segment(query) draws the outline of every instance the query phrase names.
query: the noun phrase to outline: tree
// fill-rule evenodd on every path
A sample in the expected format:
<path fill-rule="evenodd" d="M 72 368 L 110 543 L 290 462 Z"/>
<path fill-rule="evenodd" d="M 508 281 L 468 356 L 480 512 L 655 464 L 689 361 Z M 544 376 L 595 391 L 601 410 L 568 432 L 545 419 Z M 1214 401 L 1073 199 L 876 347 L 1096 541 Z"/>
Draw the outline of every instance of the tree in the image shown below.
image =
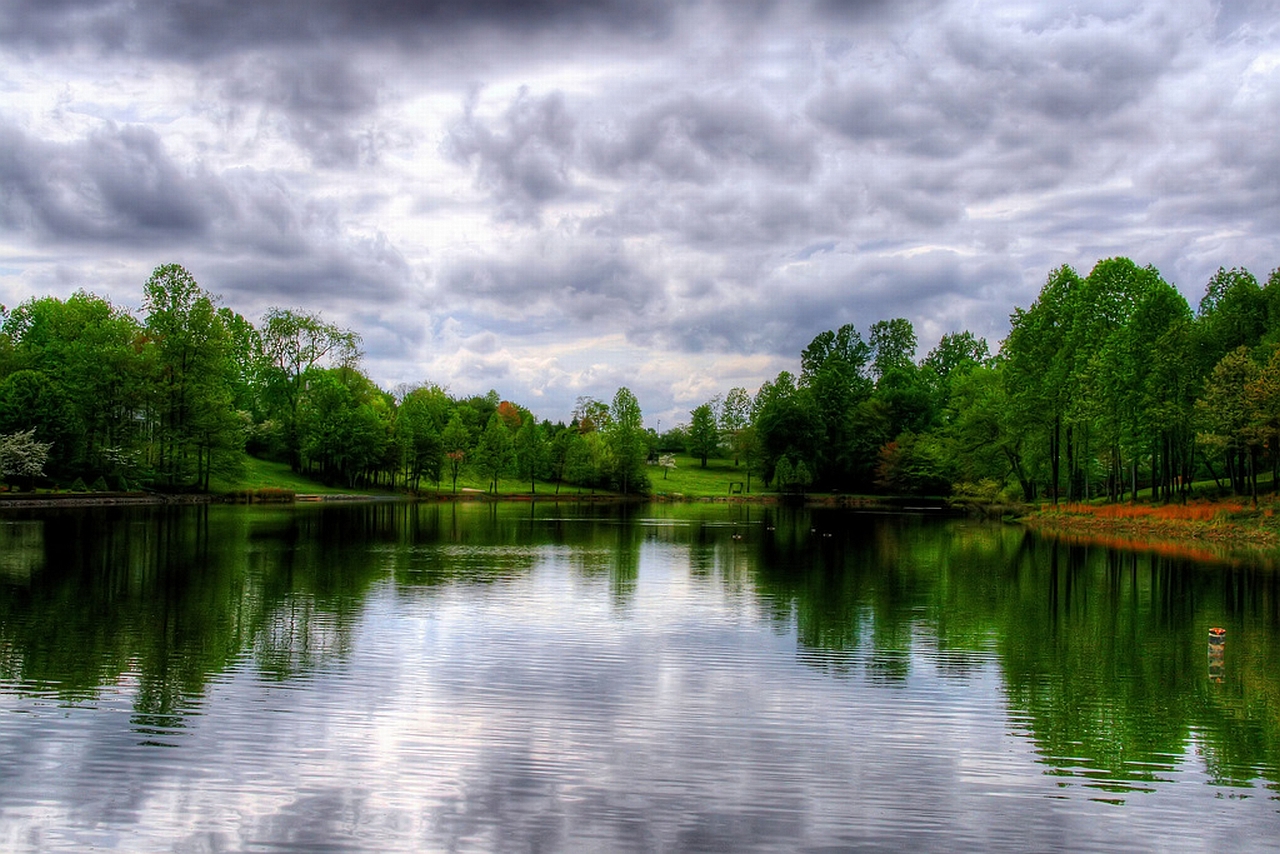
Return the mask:
<path fill-rule="evenodd" d="M 1000 350 L 1005 362 L 1004 374 L 1005 386 L 1010 392 L 1008 400 L 1014 416 L 1011 427 L 1027 438 L 1027 445 L 1038 448 L 1037 458 L 1043 460 L 1047 470 L 1041 473 L 1027 472 L 1029 477 L 1047 481 L 1053 500 L 1058 502 L 1063 431 L 1072 394 L 1075 353 L 1070 337 L 1083 281 L 1071 267 L 1064 265 L 1051 272 L 1036 301 L 1029 309 L 1016 308 L 1011 318 L 1011 329 Z M 1070 424 L 1067 424 L 1068 474 L 1074 471 L 1074 436 Z"/>
<path fill-rule="evenodd" d="M 324 321 L 319 313 L 308 313 L 272 307 L 264 317 L 261 333 L 261 347 L 266 364 L 267 388 L 285 425 L 285 452 L 292 467 L 297 471 L 301 462 L 297 418 L 306 375 L 311 369 L 327 365 L 354 367 L 360 360 L 360 337 L 355 333 Z"/>
<path fill-rule="evenodd" d="M 933 408 L 936 413 L 946 413 L 952 380 L 977 368 L 988 365 L 991 359 L 986 340 L 966 331 L 944 334 L 936 347 L 927 354 L 920 364 L 923 379 L 930 388 L 934 397 Z"/>
<path fill-rule="evenodd" d="M 530 493 L 536 493 L 536 480 L 546 475 L 549 463 L 549 450 L 544 430 L 530 413 L 525 418 L 515 436 L 514 444 L 515 463 L 518 475 L 530 483 Z"/>
<path fill-rule="evenodd" d="M 708 457 L 716 452 L 719 446 L 719 432 L 717 428 L 714 411 L 709 403 L 704 403 L 691 411 L 691 421 L 688 434 L 689 440 L 689 452 L 694 456 L 699 458 L 702 468 L 706 467 Z"/>
<path fill-rule="evenodd" d="M 658 465 L 663 469 L 663 479 L 666 480 L 670 470 L 674 470 L 677 466 L 674 454 L 666 453 L 659 457 Z"/>
<path fill-rule="evenodd" d="M 761 450 L 761 465 L 766 481 L 775 480 L 774 469 L 783 458 L 798 459 L 812 459 L 823 444 L 824 426 L 808 389 L 796 386 L 793 376 L 784 370 L 774 380 L 763 383 L 754 400 L 754 421 Z"/>
<path fill-rule="evenodd" d="M 11 373 L 0 382 L 0 433 L 32 432 L 33 440 L 46 443 L 54 448 L 54 453 L 47 456 L 47 462 L 52 463 L 56 475 L 70 476 L 79 472 L 84 456 L 75 452 L 83 450 L 84 430 L 82 411 L 68 395 L 60 384 L 42 371 L 23 369 Z"/>
<path fill-rule="evenodd" d="M 36 478 L 43 477 L 44 469 L 52 444 L 35 440 L 35 427 L 27 430 L 8 434 L 0 434 L 0 477 L 7 482 L 12 478 L 21 479 L 30 488 Z"/>
<path fill-rule="evenodd" d="M 340 482 L 353 488 L 385 458 L 390 435 L 385 402 L 376 386 L 359 372 L 349 368 L 322 369 L 314 368 L 308 372 L 303 395 L 299 402 L 298 432 L 304 469 L 315 467 L 328 483 Z"/>
<path fill-rule="evenodd" d="M 1268 318 L 1267 299 L 1256 278 L 1244 268 L 1234 268 L 1228 271 L 1220 267 L 1207 284 L 1197 310 L 1197 322 L 1203 347 L 1202 366 L 1207 371 L 1229 352 L 1241 346 L 1256 347 L 1267 332 Z"/>
<path fill-rule="evenodd" d="M 443 390 L 434 386 L 415 388 L 405 394 L 396 411 L 395 434 L 407 486 L 414 491 L 418 491 L 421 478 L 425 477 L 438 485 L 441 478 L 444 455 L 444 441 L 442 435 L 450 404 Z"/>
<path fill-rule="evenodd" d="M 474 450 L 474 462 L 479 471 L 485 474 L 494 494 L 497 494 L 500 476 L 508 471 L 515 461 L 515 449 L 513 440 L 510 432 L 496 411 L 491 417 Z"/>
<path fill-rule="evenodd" d="M 230 356 L 230 336 L 212 298 L 186 269 L 174 263 L 156 268 L 144 288 L 145 330 L 151 342 L 155 380 L 152 408 L 156 423 L 151 459 L 162 482 L 172 486 L 197 486 L 207 490 L 214 452 L 238 452 L 243 446 L 242 422 L 232 417 L 234 366 Z"/>
<path fill-rule="evenodd" d="M 1035 487 L 1024 460 L 1024 442 L 1027 436 L 1016 422 L 1015 413 L 1009 403 L 1009 394 L 1006 388 L 1004 362 L 999 362 L 991 367 L 977 368 L 953 378 L 949 403 L 950 413 L 946 421 L 945 434 L 954 445 L 959 477 L 965 482 L 973 483 L 988 479 L 997 480 L 1002 487 L 1011 474 L 1022 490 L 1024 500 L 1030 502 L 1035 498 Z"/>
<path fill-rule="evenodd" d="M 1246 493 L 1251 482 L 1256 499 L 1256 467 L 1257 437 L 1250 428 L 1256 423 L 1258 414 L 1253 410 L 1247 389 L 1258 379 L 1260 369 L 1250 356 L 1249 348 L 1242 345 L 1225 355 L 1213 369 L 1205 385 L 1203 396 L 1196 402 L 1196 412 L 1199 426 L 1198 441 L 1223 454 L 1232 487 L 1237 494 Z"/>
<path fill-rule="evenodd" d="M 590 396 L 578 396 L 571 418 L 573 424 L 584 434 L 603 429 L 609 421 L 609 406 L 603 402 Z"/>
<path fill-rule="evenodd" d="M 646 436 L 640 407 L 633 393 L 627 387 L 622 387 L 616 392 L 609 410 L 609 417 L 604 429 L 605 444 L 610 458 L 610 474 L 617 489 L 624 494 L 649 491 L 649 484 L 644 465 L 647 458 Z"/>
<path fill-rule="evenodd" d="M 742 433 L 750 426 L 751 398 L 745 388 L 735 387 L 727 393 L 720 408 L 719 426 L 722 443 L 729 448 L 734 457 L 734 465 L 738 467 L 744 448 Z"/>
<path fill-rule="evenodd" d="M 71 410 L 58 415 L 59 422 L 42 421 L 37 436 L 55 442 L 49 465 L 53 476 L 68 477 L 78 474 L 119 473 L 119 460 L 137 458 L 146 432 L 143 414 L 145 397 L 153 387 L 146 366 L 141 328 L 135 317 L 100 298 L 79 290 L 64 302 L 52 297 L 34 298 L 17 307 L 6 317 L 3 325 L 7 371 L 38 370 L 60 391 Z"/>
<path fill-rule="evenodd" d="M 872 366 L 873 371 L 878 378 L 893 370 L 914 365 L 914 358 L 917 345 L 917 339 L 911 322 L 903 317 L 874 322 L 870 328 L 869 343 L 874 355 Z"/>
<path fill-rule="evenodd" d="M 461 409 L 455 409 L 444 430 L 441 437 L 446 464 L 451 478 L 451 489 L 456 495 L 457 489 L 457 480 L 472 446 L 472 436 L 466 425 Z"/>

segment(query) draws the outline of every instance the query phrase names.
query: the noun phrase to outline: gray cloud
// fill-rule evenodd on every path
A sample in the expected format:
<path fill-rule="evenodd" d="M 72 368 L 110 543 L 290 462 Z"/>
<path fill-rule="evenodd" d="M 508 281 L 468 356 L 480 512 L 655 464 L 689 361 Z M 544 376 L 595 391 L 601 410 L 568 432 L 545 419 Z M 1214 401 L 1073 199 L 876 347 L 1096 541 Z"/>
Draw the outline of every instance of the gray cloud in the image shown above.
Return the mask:
<path fill-rule="evenodd" d="M 369 117 L 379 101 L 377 82 L 358 72 L 347 59 L 328 52 L 307 51 L 276 60 L 254 57 L 237 64 L 224 78 L 221 91 L 228 103 L 243 106 L 263 106 L 279 117 L 285 134 L 309 153 L 318 167 L 352 167 L 376 164 L 386 142 L 377 129 L 368 125 Z"/>
<path fill-rule="evenodd" d="M 1155 264 L 1193 300 L 1217 267 L 1244 264 L 1264 277 L 1280 260 L 1280 10 L 1271 2 L 1124 0 L 966 5 L 941 0 L 783 3 L 682 0 L 355 4 L 349 0 L 124 4 L 113 0 L 18 0 L 0 10 L 0 237 L 0 303 L 100 282 L 127 305 L 155 263 L 184 262 L 232 307 L 254 317 L 268 305 L 301 305 L 368 334 L 370 367 L 398 381 L 432 380 L 470 391 L 481 384 L 561 418 L 579 393 L 609 398 L 620 381 L 645 391 L 645 411 L 671 412 L 717 382 L 703 371 L 724 370 L 748 387 L 795 363 L 800 349 L 820 330 L 902 315 L 916 323 L 922 351 L 960 327 L 999 341 L 1013 307 L 1030 304 L 1049 270 L 1067 262 L 1084 271 L 1111 254 Z M 116 293 L 135 274 L 135 291 Z"/>
<path fill-rule="evenodd" d="M 387 39 L 411 45 L 471 33 L 480 28 L 495 28 L 522 33 L 605 30 L 627 33 L 634 37 L 652 37 L 669 31 L 675 0 L 478 0 L 462 4 L 435 0 L 368 3 L 355 0 L 284 0 L 267 4 L 250 0 L 185 0 L 136 6 L 115 0 L 17 0 L 0 13 L 0 40 L 49 49 L 85 44 L 99 50 L 137 52 L 200 59 L 218 54 L 239 52 L 247 47 L 289 46 L 368 39 Z"/>
<path fill-rule="evenodd" d="M 4 191 L 2 220 L 11 228 L 30 229 L 48 239 L 124 242 L 145 245 L 178 237 L 198 237 L 206 232 L 217 210 L 225 201 L 216 182 L 196 169 L 185 172 L 169 158 L 157 133 L 144 127 L 107 128 L 75 143 L 56 144 L 30 138 L 19 129 L 9 126 L 0 128 L 0 187 Z"/>
<path fill-rule="evenodd" d="M 576 143 L 574 121 L 566 111 L 563 97 L 557 92 L 541 98 L 532 98 L 523 87 L 520 94 L 505 112 L 497 129 L 475 117 L 471 109 L 451 127 L 442 148 L 446 155 L 460 164 L 476 163 L 476 183 L 489 192 L 500 218 L 537 222 L 541 205 L 567 194 L 573 188 L 567 171 Z"/>

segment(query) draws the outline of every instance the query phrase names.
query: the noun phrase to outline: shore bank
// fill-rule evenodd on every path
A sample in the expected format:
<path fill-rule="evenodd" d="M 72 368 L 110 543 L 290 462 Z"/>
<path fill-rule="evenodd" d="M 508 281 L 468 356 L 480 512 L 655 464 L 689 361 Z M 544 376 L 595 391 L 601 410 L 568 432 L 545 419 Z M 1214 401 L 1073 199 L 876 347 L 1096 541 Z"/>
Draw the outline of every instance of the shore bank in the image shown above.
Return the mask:
<path fill-rule="evenodd" d="M 1132 504 L 1100 505 L 1065 504 L 1033 510 L 1017 519 L 1019 523 L 1039 533 L 1128 548 L 1137 548 L 1199 556 L 1213 555 L 1220 558 L 1232 554 L 1273 554 L 1280 551 L 1280 518 L 1273 503 L 1264 503 L 1257 507 L 1237 501 L 1202 501 L 1185 504 L 1157 505 Z"/>

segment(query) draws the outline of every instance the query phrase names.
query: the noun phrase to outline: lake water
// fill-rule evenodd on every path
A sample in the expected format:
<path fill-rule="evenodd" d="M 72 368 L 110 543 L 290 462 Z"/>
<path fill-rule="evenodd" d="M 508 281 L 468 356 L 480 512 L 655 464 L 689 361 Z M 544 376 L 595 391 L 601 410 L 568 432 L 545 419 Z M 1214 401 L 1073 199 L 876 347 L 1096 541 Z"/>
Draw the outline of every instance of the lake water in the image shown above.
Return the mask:
<path fill-rule="evenodd" d="M 1270 566 L 1056 543 L 1008 526 L 947 519 L 721 504 L 618 506 L 535 504 L 332 504 L 276 508 L 212 507 L 7 512 L 0 516 L 0 850 L 25 851 L 938 851 L 1266 851 L 1280 844 L 1280 578 Z M 1209 644 L 1210 627 L 1227 629 L 1222 646 Z"/>

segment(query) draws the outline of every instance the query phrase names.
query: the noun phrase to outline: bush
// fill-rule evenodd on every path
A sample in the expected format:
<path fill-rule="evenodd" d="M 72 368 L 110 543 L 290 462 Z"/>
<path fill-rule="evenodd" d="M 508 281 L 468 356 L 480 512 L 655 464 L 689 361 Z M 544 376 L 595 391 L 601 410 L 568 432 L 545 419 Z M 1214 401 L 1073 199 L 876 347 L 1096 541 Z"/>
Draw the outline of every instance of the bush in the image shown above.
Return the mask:
<path fill-rule="evenodd" d="M 90 488 L 93 492 L 104 492 L 111 491 L 104 476 L 100 475 L 93 483 Z"/>
<path fill-rule="evenodd" d="M 89 491 L 87 486 L 81 477 L 77 477 L 70 486 L 70 491 L 75 492 L 85 492 Z"/>

